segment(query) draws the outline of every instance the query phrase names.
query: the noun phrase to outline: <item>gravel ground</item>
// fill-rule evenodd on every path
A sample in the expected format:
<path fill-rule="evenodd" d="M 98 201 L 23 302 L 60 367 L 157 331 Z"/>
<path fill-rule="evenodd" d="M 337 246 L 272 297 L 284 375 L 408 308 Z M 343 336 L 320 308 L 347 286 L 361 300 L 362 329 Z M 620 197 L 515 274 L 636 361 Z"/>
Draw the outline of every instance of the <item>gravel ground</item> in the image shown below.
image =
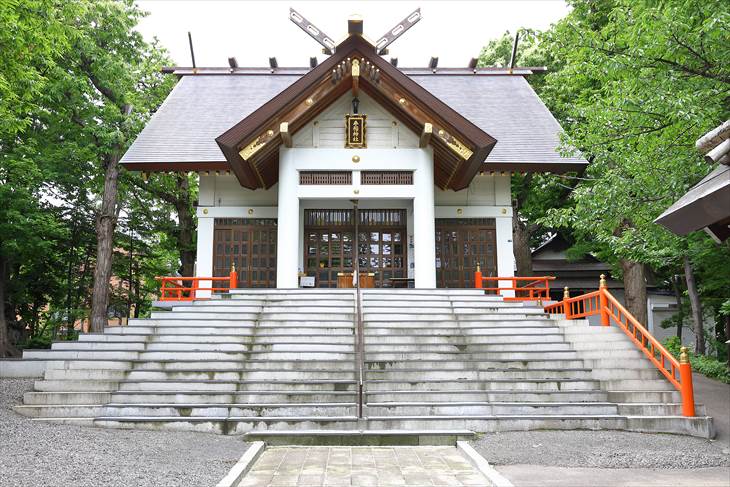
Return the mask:
<path fill-rule="evenodd" d="M 101 429 L 59 424 L 34 422 L 13 412 L 11 406 L 22 401 L 22 393 L 32 389 L 33 380 L 1 379 L 0 384 L 0 487 L 42 486 L 77 487 L 137 486 L 142 487 L 153 486 L 168 487 L 177 486 L 194 487 L 215 485 L 238 460 L 248 446 L 238 437 L 186 432 L 168 432 Z"/>
<path fill-rule="evenodd" d="M 730 448 L 718 442 L 693 437 L 665 434 L 651 434 L 615 431 L 532 431 L 528 432 L 508 432 L 487 434 L 471 445 L 493 465 L 512 465 L 521 464 L 563 467 L 689 469 L 707 467 L 730 467 Z"/>

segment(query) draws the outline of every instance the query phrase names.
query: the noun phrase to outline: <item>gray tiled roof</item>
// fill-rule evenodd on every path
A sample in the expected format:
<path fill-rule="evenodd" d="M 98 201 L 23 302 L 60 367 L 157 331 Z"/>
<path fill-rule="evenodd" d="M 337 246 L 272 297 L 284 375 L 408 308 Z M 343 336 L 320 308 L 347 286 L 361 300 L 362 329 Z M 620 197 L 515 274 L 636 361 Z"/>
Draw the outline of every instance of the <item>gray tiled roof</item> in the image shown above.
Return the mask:
<path fill-rule="evenodd" d="M 224 157 L 214 139 L 220 135 L 298 79 L 298 75 L 260 75 L 205 75 L 183 76 L 174 89 L 123 157 L 121 163 L 225 162 Z M 522 76 L 464 76 L 412 75 L 412 79 L 499 141 L 487 159 L 487 163 L 563 164 L 568 163 L 587 164 L 581 157 L 563 158 L 558 153 L 560 126 Z"/>

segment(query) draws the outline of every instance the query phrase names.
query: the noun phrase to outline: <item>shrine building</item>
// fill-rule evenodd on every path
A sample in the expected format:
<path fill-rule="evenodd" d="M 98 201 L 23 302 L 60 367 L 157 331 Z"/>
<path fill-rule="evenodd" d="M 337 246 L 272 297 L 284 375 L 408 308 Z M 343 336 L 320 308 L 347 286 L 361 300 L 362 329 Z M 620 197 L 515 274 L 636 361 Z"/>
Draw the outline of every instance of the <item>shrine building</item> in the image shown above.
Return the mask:
<path fill-rule="evenodd" d="M 291 19 L 323 45 L 328 57 L 320 63 L 313 57 L 308 68 L 280 68 L 273 57 L 269 67 L 239 67 L 232 57 L 228 67 L 174 67 L 163 70 L 180 80 L 120 161 L 128 170 L 148 172 L 195 171 L 199 177 L 196 277 L 225 276 L 234 264 L 238 272 L 238 287 L 337 287 L 339 277 L 360 270 L 374 287 L 471 288 L 477 263 L 485 276 L 513 277 L 515 266 L 512 239 L 511 173 L 582 171 L 587 163 L 582 157 L 563 157 L 559 152 L 561 127 L 528 83 L 527 77 L 544 67 L 477 68 L 474 58 L 467 67 L 441 68 L 434 57 L 428 67 L 402 68 L 384 58 L 385 47 L 410 26 L 373 43 L 364 36 L 362 20 L 350 19 L 348 36 L 337 45 L 320 32 L 307 31 L 306 20 L 293 10 Z"/>

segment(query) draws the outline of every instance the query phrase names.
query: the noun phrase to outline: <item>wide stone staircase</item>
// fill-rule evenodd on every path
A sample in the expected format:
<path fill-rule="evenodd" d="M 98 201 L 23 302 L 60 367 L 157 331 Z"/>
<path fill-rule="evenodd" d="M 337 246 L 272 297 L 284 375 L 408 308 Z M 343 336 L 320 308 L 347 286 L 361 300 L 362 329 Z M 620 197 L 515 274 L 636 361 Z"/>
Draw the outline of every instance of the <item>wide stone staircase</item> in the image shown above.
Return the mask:
<path fill-rule="evenodd" d="M 131 319 L 128 326 L 107 328 L 104 334 L 83 334 L 77 342 L 56 342 L 50 350 L 25 351 L 25 359 L 47 361 L 45 376 L 15 409 L 37 420 L 82 423 L 103 427 L 177 429 L 236 434 L 273 441 L 320 441 L 324 438 L 404 436 L 467 436 L 473 432 L 542 429 L 608 429 L 679 433 L 712 438 L 712 421 L 698 404 L 696 418 L 681 417 L 680 396 L 618 328 L 589 326 L 585 320 L 569 321 L 547 316 L 541 307 L 503 300 L 476 290 L 382 290 L 362 290 L 363 362 L 356 347 L 357 318 L 356 295 L 353 290 L 240 290 L 154 312 L 149 319 Z M 357 417 L 361 370 L 364 404 L 362 418 Z"/>

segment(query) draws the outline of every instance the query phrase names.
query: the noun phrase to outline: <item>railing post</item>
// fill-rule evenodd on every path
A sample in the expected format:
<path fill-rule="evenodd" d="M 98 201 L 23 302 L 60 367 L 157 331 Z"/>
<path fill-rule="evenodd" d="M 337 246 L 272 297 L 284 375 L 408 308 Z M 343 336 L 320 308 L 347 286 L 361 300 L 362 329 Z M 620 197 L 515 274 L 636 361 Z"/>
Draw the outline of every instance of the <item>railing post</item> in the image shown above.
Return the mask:
<path fill-rule="evenodd" d="M 193 279 L 192 284 L 190 297 L 192 301 L 196 299 L 196 295 L 199 284 L 197 279 Z"/>
<path fill-rule="evenodd" d="M 564 290 L 563 301 L 563 305 L 565 317 L 566 319 L 570 319 L 570 304 L 567 300 L 570 298 L 569 287 L 565 285 Z"/>
<path fill-rule="evenodd" d="M 600 310 L 601 324 L 604 326 L 610 326 L 610 319 L 608 311 L 608 301 L 606 293 L 607 289 L 606 276 L 603 274 L 601 274 L 599 284 L 599 296 Z"/>
<path fill-rule="evenodd" d="M 475 288 L 478 289 L 483 289 L 483 278 L 479 263 L 477 263 L 477 265 L 476 270 L 474 274 L 474 278 Z"/>
<path fill-rule="evenodd" d="M 232 263 L 231 268 L 229 283 L 229 290 L 237 288 L 237 274 L 235 266 L 235 263 Z"/>
<path fill-rule="evenodd" d="M 693 393 L 693 389 L 691 365 L 689 360 L 688 349 L 687 347 L 681 347 L 679 360 L 680 364 L 680 391 L 682 399 L 682 414 L 686 417 L 695 417 L 695 409 Z"/>

